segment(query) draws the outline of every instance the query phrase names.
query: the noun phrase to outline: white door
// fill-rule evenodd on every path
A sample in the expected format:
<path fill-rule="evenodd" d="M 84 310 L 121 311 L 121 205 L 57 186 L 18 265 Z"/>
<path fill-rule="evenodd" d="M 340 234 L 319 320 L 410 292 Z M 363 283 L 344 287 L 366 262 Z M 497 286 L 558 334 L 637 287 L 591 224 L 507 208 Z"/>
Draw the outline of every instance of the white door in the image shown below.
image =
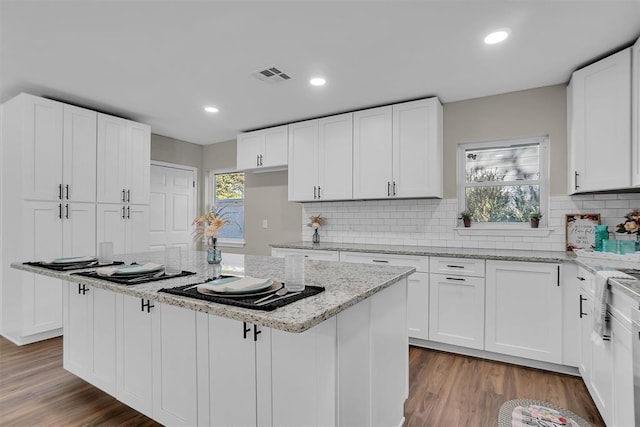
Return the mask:
<path fill-rule="evenodd" d="M 108 241 L 113 243 L 113 248 L 114 254 L 126 254 L 125 230 L 126 210 L 125 205 L 115 204 L 98 204 L 96 208 L 97 210 L 96 232 L 97 243 Z"/>
<path fill-rule="evenodd" d="M 196 190 L 195 185 L 196 180 L 195 171 L 176 167 L 153 164 L 151 168 L 151 195 L 149 211 L 149 250 L 162 249 L 166 246 L 178 246 L 188 248 L 193 242 L 192 230 L 192 224 L 195 217 Z"/>
<path fill-rule="evenodd" d="M 429 274 L 424 272 L 416 272 L 408 277 L 408 294 L 407 309 L 408 313 L 407 317 L 408 331 L 409 337 L 427 340 L 429 337 Z"/>
<path fill-rule="evenodd" d="M 64 218 L 62 222 L 63 228 L 63 254 L 66 256 L 90 256 L 96 254 L 95 228 L 96 226 L 96 205 L 92 203 L 64 203 Z"/>
<path fill-rule="evenodd" d="M 90 326 L 91 360 L 90 372 L 91 384 L 112 395 L 116 394 L 116 297 L 117 293 L 110 290 L 85 286 L 89 291 L 86 296 L 90 297 L 88 322 Z"/>
<path fill-rule="evenodd" d="M 283 165 L 287 165 L 288 159 L 288 126 L 286 125 L 281 126 L 264 130 L 264 147 L 260 161 L 260 165 L 263 167 L 273 167 Z"/>
<path fill-rule="evenodd" d="M 90 313 L 91 294 L 83 291 L 82 285 L 75 283 L 65 282 L 64 287 L 64 302 L 65 308 L 64 313 L 65 317 L 64 321 L 63 358 L 63 365 L 66 370 L 88 381 L 91 380 L 89 376 L 91 361 L 90 327 L 89 323 Z M 90 289 L 86 285 L 84 289 Z"/>
<path fill-rule="evenodd" d="M 261 131 L 256 131 L 240 134 L 237 138 L 237 156 L 236 160 L 238 170 L 256 169 L 260 164 L 259 154 L 260 156 L 262 149 L 264 145 L 264 133 Z"/>

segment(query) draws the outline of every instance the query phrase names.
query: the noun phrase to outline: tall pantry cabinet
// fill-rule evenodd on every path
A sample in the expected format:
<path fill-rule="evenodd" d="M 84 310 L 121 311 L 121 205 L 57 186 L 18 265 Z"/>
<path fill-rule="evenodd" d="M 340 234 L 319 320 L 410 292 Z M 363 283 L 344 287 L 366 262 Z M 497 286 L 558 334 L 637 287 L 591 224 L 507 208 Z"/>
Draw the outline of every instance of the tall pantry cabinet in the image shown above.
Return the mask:
<path fill-rule="evenodd" d="M 21 260 L 42 261 L 64 256 L 96 255 L 96 188 L 98 181 L 96 172 L 98 112 L 23 93 L 5 103 L 2 107 L 2 243 L 2 280 L 0 284 L 0 300 L 2 317 L 0 325 L 0 334 L 18 344 L 25 344 L 60 335 L 62 326 L 62 280 L 11 269 L 9 263 Z M 149 164 L 149 149 L 142 165 Z M 142 162 L 142 155 L 136 160 Z"/>

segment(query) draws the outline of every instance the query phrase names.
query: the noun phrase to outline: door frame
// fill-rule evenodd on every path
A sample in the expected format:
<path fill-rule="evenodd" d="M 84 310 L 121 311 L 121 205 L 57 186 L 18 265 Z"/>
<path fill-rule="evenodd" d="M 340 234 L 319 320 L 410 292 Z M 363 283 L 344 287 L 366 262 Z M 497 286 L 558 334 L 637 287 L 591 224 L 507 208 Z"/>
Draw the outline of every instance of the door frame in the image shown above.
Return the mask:
<path fill-rule="evenodd" d="M 197 218 L 199 210 L 198 209 L 200 196 L 199 191 L 198 167 L 196 167 L 167 162 L 155 160 L 151 160 L 150 165 L 155 166 L 165 167 L 189 171 L 193 172 L 194 176 L 195 185 L 194 189 L 195 195 L 194 193 L 193 203 L 194 213 Z"/>

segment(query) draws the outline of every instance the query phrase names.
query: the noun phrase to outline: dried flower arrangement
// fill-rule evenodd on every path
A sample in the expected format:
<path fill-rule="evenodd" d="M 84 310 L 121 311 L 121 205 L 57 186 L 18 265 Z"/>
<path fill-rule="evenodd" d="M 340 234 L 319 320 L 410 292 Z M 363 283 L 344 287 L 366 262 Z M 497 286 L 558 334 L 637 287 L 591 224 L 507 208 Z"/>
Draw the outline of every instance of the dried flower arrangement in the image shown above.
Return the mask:
<path fill-rule="evenodd" d="M 311 227 L 317 230 L 319 228 L 326 223 L 326 219 L 321 216 L 321 214 L 319 215 L 310 217 L 310 222 L 306 226 Z"/>
<path fill-rule="evenodd" d="M 224 207 L 220 208 L 213 206 L 210 211 L 202 215 L 194 220 L 193 223 L 196 227 L 193 233 L 194 237 L 194 243 L 200 240 L 204 237 L 208 239 L 211 238 L 217 238 L 219 231 L 231 222 L 226 217 L 225 219 Z"/>

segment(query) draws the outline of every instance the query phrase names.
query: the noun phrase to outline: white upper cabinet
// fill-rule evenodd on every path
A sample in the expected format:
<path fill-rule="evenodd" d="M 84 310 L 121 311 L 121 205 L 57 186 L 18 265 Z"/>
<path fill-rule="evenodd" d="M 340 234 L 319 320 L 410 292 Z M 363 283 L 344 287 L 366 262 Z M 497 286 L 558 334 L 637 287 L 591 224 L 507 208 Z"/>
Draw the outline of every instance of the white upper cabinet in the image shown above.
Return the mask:
<path fill-rule="evenodd" d="M 65 200 L 81 202 L 96 202 L 96 144 L 97 112 L 69 105 L 64 105 L 63 173 L 64 195 Z"/>
<path fill-rule="evenodd" d="M 569 184 L 569 194 L 627 188 L 631 185 L 631 47 L 581 69 L 573 73 L 568 90 L 568 110 Z"/>
<path fill-rule="evenodd" d="M 397 197 L 443 197 L 443 151 L 442 106 L 436 97 L 422 100 L 393 105 L 393 179 Z"/>
<path fill-rule="evenodd" d="M 289 126 L 289 172 L 288 177 L 289 201 L 347 200 L 352 198 L 352 113 L 338 115 L 296 123 Z"/>
<path fill-rule="evenodd" d="M 149 251 L 149 207 L 145 205 L 102 204 L 97 204 L 97 242 L 109 241 L 113 243 L 115 254 L 120 254 Z"/>
<path fill-rule="evenodd" d="M 258 172 L 262 170 L 267 171 L 282 169 L 287 168 L 288 156 L 287 150 L 288 140 L 288 126 L 284 125 L 276 127 L 250 132 L 242 133 L 237 136 L 237 168 L 241 170 Z"/>
<path fill-rule="evenodd" d="M 103 114 L 98 114 L 97 135 L 97 201 L 108 203 L 123 203 L 148 204 L 150 189 L 150 126 Z"/>
<path fill-rule="evenodd" d="M 391 158 L 393 149 L 392 138 L 392 106 L 386 106 L 360 111 L 353 113 L 353 198 L 358 199 L 373 199 L 386 198 L 392 196 L 392 163 Z"/>
<path fill-rule="evenodd" d="M 631 85 L 632 91 L 632 183 L 635 187 L 640 185 L 640 38 L 632 48 L 632 81 Z"/>
<path fill-rule="evenodd" d="M 353 199 L 375 199 L 393 197 L 409 198 L 414 197 L 442 197 L 442 166 L 443 158 L 442 107 L 437 97 L 355 112 L 354 117 L 354 150 L 353 173 L 354 184 Z"/>

